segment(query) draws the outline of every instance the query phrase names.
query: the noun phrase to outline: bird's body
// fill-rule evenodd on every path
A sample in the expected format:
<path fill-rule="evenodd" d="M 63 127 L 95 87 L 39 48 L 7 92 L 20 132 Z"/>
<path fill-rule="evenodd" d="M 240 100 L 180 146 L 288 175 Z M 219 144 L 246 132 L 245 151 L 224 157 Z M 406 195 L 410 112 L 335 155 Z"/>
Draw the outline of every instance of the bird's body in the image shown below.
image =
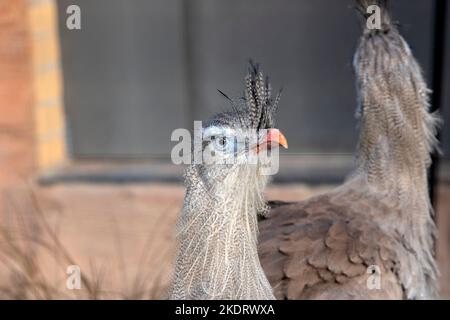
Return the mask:
<path fill-rule="evenodd" d="M 352 179 L 333 191 L 314 197 L 303 202 L 278 206 L 272 209 L 270 217 L 260 222 L 259 253 L 262 266 L 273 288 L 276 299 L 382 299 L 427 298 L 435 296 L 435 265 L 432 261 L 421 260 L 408 238 L 416 236 L 414 230 L 408 230 L 411 226 L 403 222 L 410 220 L 404 215 L 414 215 L 416 210 L 413 205 L 402 207 L 396 205 L 396 199 L 387 192 L 376 192 L 363 179 Z"/>
<path fill-rule="evenodd" d="M 359 4 L 363 13 L 368 5 L 376 4 L 382 8 L 382 30 L 365 29 L 354 57 L 354 62 L 359 98 L 360 137 L 356 158 L 356 168 L 347 181 L 334 191 L 303 202 L 279 207 L 272 210 L 270 218 L 261 222 L 259 251 L 262 264 L 277 298 L 301 299 L 306 298 L 327 299 L 331 298 L 352 299 L 392 298 L 424 299 L 435 297 L 437 292 L 436 282 L 437 270 L 434 255 L 435 226 L 432 217 L 432 210 L 428 194 L 427 169 L 430 163 L 430 153 L 436 144 L 435 137 L 436 117 L 428 112 L 428 90 L 420 69 L 407 44 L 391 21 L 384 1 L 360 0 Z M 379 286 L 370 281 L 380 280 Z"/>

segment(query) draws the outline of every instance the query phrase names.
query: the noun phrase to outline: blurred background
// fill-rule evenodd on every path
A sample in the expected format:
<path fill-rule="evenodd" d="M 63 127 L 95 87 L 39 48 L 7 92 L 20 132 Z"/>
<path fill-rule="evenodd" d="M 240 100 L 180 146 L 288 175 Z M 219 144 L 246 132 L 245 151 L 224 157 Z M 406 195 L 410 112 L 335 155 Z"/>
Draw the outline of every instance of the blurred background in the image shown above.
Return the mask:
<path fill-rule="evenodd" d="M 171 134 L 175 128 L 192 128 L 194 120 L 204 120 L 228 106 L 217 88 L 234 97 L 241 97 L 248 58 L 260 62 L 275 88 L 284 88 L 277 124 L 289 140 L 289 150 L 283 151 L 278 174 L 268 192 L 268 199 L 297 200 L 325 191 L 342 182 L 351 169 L 357 134 L 354 116 L 356 104 L 352 58 L 360 32 L 352 1 L 310 0 L 93 0 L 0 0 L 0 298 L 163 298 L 167 287 L 174 248 L 174 227 L 184 193 L 181 179 L 183 167 L 170 164 Z M 443 0 L 393 0 L 394 16 L 422 66 L 430 87 L 434 90 L 433 107 L 439 108 L 445 123 L 440 134 L 442 153 L 436 164 L 432 181 L 437 222 L 440 234 L 436 248 L 441 271 L 441 294 L 450 299 L 450 125 L 450 61 L 450 24 L 440 23 L 450 16 L 450 6 L 442 6 Z M 66 289 L 66 267 L 72 264 L 80 266 L 84 281 L 81 290 Z M 67 8 L 74 3 L 81 9 L 81 30 L 69 30 Z"/>

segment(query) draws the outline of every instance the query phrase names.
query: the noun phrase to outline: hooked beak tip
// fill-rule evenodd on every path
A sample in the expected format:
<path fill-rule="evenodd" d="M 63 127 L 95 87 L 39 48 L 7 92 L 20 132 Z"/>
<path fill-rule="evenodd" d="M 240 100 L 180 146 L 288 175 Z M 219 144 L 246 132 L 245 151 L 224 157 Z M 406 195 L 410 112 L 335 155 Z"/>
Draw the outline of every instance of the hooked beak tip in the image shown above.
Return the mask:
<path fill-rule="evenodd" d="M 266 141 L 267 144 L 273 142 L 277 143 L 287 149 L 288 149 L 288 143 L 286 138 L 282 132 L 280 130 L 276 129 L 269 129 L 267 134 Z"/>

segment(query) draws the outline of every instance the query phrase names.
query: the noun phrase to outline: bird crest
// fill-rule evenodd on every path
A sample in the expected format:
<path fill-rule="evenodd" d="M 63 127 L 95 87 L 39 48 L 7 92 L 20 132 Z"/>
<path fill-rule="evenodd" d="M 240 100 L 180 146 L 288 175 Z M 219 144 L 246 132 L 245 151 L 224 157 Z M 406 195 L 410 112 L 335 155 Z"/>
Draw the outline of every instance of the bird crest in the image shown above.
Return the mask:
<path fill-rule="evenodd" d="M 245 85 L 244 98 L 246 102 L 251 128 L 261 129 L 270 128 L 274 126 L 274 118 L 279 102 L 281 95 L 281 89 L 273 100 L 271 94 L 272 89 L 268 77 L 264 75 L 259 65 L 250 60 L 248 72 L 245 78 Z"/>
<path fill-rule="evenodd" d="M 244 89 L 244 95 L 240 100 L 244 102 L 243 105 L 230 98 L 220 90 L 217 91 L 224 96 L 231 103 L 233 110 L 238 117 L 240 122 L 243 127 L 247 127 L 258 130 L 272 128 L 275 122 L 275 116 L 281 96 L 282 91 L 281 88 L 273 99 L 272 94 L 272 88 L 268 76 L 265 76 L 259 64 L 255 63 L 251 60 L 250 60 L 247 74 L 244 79 L 245 88 Z"/>

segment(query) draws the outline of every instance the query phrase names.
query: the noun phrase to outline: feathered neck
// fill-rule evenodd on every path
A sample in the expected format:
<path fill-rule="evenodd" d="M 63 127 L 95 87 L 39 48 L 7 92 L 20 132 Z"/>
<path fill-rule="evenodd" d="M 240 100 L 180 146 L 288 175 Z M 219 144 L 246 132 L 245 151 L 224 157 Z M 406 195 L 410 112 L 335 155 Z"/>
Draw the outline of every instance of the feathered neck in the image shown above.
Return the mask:
<path fill-rule="evenodd" d="M 263 198 L 263 190 L 267 181 L 256 174 L 255 170 L 245 166 L 239 166 L 221 181 L 212 185 L 202 180 L 197 167 L 193 166 L 187 170 L 186 175 L 187 190 L 182 211 L 177 225 L 178 243 L 175 271 L 171 299 L 274 299 L 271 287 L 263 271 L 259 261 L 257 250 L 257 238 L 258 234 L 257 213 L 266 210 L 266 205 Z"/>
<path fill-rule="evenodd" d="M 427 171 L 431 161 L 430 154 L 437 144 L 435 136 L 437 117 L 429 112 L 429 92 L 421 70 L 408 45 L 393 24 L 388 26 L 382 31 L 365 29 L 354 57 L 354 62 L 359 100 L 360 135 L 357 156 L 357 168 L 355 176 L 360 177 L 373 191 L 387 198 L 392 205 L 392 212 L 398 212 L 397 221 L 389 226 L 404 238 L 405 245 L 411 248 L 417 261 L 417 272 L 422 274 L 421 283 L 410 286 L 416 288 L 423 286 L 417 292 L 406 289 L 408 298 L 430 295 L 425 291 L 434 291 L 434 284 L 437 274 L 434 253 L 435 226 L 432 217 L 432 209 L 428 194 Z M 391 20 L 384 13 L 386 23 Z M 380 221 L 380 225 L 386 224 Z M 407 278 L 411 275 L 403 275 Z"/>

